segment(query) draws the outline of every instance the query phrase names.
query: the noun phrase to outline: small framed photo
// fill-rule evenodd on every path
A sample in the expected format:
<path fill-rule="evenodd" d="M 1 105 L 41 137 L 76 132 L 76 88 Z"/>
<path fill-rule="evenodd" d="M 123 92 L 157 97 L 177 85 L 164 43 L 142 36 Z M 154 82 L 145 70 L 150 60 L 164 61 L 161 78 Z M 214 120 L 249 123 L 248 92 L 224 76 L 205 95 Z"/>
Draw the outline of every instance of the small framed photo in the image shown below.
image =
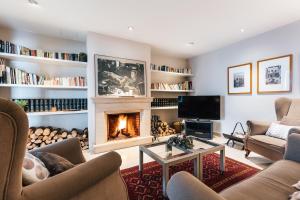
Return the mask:
<path fill-rule="evenodd" d="M 252 94 L 252 63 L 247 63 L 243 64 L 234 66 L 228 67 L 227 71 L 228 85 L 228 94 Z"/>
<path fill-rule="evenodd" d="M 286 92 L 290 92 L 292 89 L 292 54 L 288 55 L 277 57 L 261 60 L 257 62 L 257 92 L 260 93 L 271 93 Z"/>

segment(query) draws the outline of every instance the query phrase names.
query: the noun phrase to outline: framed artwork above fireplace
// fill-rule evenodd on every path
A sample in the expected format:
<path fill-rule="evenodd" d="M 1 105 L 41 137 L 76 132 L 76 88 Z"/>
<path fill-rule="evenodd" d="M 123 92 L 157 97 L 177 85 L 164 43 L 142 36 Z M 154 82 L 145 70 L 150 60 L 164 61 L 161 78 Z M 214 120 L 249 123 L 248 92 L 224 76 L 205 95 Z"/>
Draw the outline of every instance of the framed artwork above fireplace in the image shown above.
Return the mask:
<path fill-rule="evenodd" d="M 100 55 L 95 55 L 96 79 L 96 96 L 146 96 L 146 62 L 142 61 L 113 57 L 106 56 Z"/>

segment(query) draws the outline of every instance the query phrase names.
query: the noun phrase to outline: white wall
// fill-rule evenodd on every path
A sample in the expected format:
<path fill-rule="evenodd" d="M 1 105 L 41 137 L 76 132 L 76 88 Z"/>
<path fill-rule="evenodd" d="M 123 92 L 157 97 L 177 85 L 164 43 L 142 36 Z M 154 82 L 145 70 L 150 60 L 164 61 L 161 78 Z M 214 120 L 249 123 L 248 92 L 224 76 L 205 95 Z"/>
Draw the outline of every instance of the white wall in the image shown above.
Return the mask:
<path fill-rule="evenodd" d="M 91 148 L 95 143 L 95 106 L 90 98 L 95 97 L 96 92 L 95 85 L 95 74 L 94 55 L 96 54 L 122 58 L 133 59 L 142 61 L 146 61 L 147 77 L 150 77 L 150 72 L 151 50 L 150 46 L 145 44 L 136 42 L 114 37 L 99 34 L 90 32 L 87 35 L 87 42 L 88 64 L 88 74 L 87 72 L 89 89 L 88 90 L 89 104 L 88 102 L 89 110 L 89 122 L 90 144 Z M 151 88 L 150 87 L 151 78 L 147 82 L 147 88 Z M 147 91 L 147 96 L 150 97 L 150 90 Z"/>
<path fill-rule="evenodd" d="M 225 99 L 225 117 L 220 121 L 216 123 L 215 131 L 226 132 L 231 132 L 235 122 L 240 121 L 244 122 L 249 119 L 254 120 L 272 121 L 276 120 L 274 105 L 274 100 L 279 97 L 287 97 L 294 98 L 299 97 L 300 82 L 299 59 L 300 50 L 299 46 L 300 42 L 300 21 L 297 22 L 260 35 L 234 44 L 218 50 L 192 58 L 189 61 L 195 75 L 193 84 L 196 90 L 196 95 L 222 95 Z M 292 92 L 287 94 L 283 93 L 273 94 L 257 94 L 256 86 L 257 82 L 256 69 L 256 62 L 261 59 L 290 54 L 291 52 L 294 56 L 293 63 L 293 88 Z M 240 64 L 252 61 L 253 65 L 253 95 L 227 95 L 227 67 L 234 65 Z"/>
<path fill-rule="evenodd" d="M 81 42 L 45 36 L 37 34 L 26 32 L 10 30 L 5 28 L 0 28 L 0 39 L 10 41 L 16 44 L 35 49 L 41 49 L 47 51 L 69 52 L 72 53 L 86 52 L 86 46 L 84 42 Z M 0 88 L 0 97 L 9 99 L 16 98 L 87 98 L 87 91 L 62 90 L 56 90 L 32 88 Z M 44 74 L 51 76 L 86 76 L 86 68 L 56 66 L 49 64 L 38 64 L 27 62 L 8 61 L 6 64 L 11 67 L 19 68 L 31 73 Z M 51 126 L 69 129 L 74 128 L 78 128 L 82 129 L 87 127 L 87 114 L 80 114 L 78 115 L 45 116 L 33 116 L 29 118 L 29 122 L 30 126 Z"/>

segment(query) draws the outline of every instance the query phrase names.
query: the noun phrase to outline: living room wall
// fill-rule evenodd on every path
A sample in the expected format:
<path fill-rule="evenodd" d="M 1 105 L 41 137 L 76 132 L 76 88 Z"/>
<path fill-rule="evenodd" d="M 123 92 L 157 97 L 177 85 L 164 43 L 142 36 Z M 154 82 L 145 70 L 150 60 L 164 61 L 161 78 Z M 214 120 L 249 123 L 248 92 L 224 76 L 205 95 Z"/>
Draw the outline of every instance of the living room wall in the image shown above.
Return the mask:
<path fill-rule="evenodd" d="M 231 132 L 236 122 L 241 121 L 246 129 L 245 122 L 249 120 L 276 121 L 276 118 L 274 106 L 274 102 L 277 98 L 282 97 L 295 98 L 299 97 L 300 83 L 299 58 L 300 50 L 299 46 L 300 42 L 300 21 L 279 28 L 225 47 L 214 51 L 191 58 L 189 61 L 195 75 L 193 82 L 195 91 L 195 95 L 222 95 L 224 99 L 223 107 L 224 111 L 224 117 L 219 121 L 215 122 L 214 131 L 220 133 Z M 284 55 L 293 53 L 293 85 L 292 92 L 288 93 L 264 94 L 257 94 L 257 72 L 256 70 L 257 66 L 256 62 L 261 59 Z M 253 70 L 252 95 L 227 95 L 227 67 L 240 64 L 246 63 L 251 61 L 253 65 Z"/>

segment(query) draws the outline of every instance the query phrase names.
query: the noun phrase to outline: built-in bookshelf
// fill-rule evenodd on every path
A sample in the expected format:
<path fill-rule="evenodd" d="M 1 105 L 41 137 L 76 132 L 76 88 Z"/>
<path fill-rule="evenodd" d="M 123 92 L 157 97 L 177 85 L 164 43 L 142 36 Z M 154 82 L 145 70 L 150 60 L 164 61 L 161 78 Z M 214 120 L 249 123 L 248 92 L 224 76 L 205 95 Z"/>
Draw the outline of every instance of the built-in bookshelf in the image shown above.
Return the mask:
<path fill-rule="evenodd" d="M 152 110 L 174 110 L 178 109 L 178 106 L 165 106 L 161 107 L 151 107 Z"/>
<path fill-rule="evenodd" d="M 168 72 L 157 70 L 151 70 L 152 75 L 154 76 L 158 75 L 165 76 L 165 75 L 167 76 L 171 76 L 186 77 L 192 77 L 193 75 L 194 74 L 184 73 L 172 72 Z"/>
<path fill-rule="evenodd" d="M 87 90 L 88 87 L 86 86 L 59 86 L 43 85 L 33 85 L 17 84 L 0 84 L 0 87 L 17 88 L 36 88 L 47 89 L 51 89 L 68 90 Z"/>
<path fill-rule="evenodd" d="M 193 90 L 170 90 L 156 89 L 151 89 L 152 92 L 166 92 L 170 93 L 168 92 L 172 93 L 170 92 L 177 93 L 191 93 L 195 91 Z"/>
<path fill-rule="evenodd" d="M 29 116 L 43 116 L 58 115 L 68 115 L 81 114 L 85 114 L 89 111 L 85 110 L 81 110 L 79 111 L 63 111 L 47 112 L 30 112 L 26 114 Z"/>

